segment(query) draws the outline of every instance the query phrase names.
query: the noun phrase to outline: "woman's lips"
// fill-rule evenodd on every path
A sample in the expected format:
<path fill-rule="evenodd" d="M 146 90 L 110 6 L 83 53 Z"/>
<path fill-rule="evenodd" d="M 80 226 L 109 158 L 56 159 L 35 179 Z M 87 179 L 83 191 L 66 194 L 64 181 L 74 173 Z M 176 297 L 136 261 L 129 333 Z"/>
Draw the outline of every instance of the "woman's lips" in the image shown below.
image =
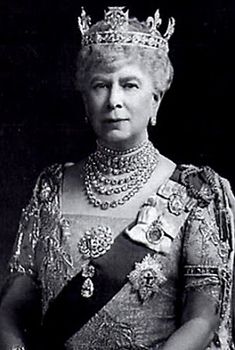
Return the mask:
<path fill-rule="evenodd" d="M 127 121 L 129 120 L 126 118 L 117 118 L 115 119 L 107 119 L 103 121 L 106 123 L 117 123 Z"/>

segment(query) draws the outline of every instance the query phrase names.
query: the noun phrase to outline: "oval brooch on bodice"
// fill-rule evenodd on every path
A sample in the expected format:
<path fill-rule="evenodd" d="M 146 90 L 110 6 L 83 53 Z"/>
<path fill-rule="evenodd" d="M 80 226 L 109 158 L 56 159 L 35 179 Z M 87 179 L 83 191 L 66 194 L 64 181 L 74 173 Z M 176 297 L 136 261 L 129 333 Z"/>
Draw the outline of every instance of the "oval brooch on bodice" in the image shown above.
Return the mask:
<path fill-rule="evenodd" d="M 113 243 L 113 236 L 111 230 L 108 226 L 99 226 L 95 228 L 94 227 L 89 230 L 86 231 L 84 235 L 80 240 L 78 244 L 78 248 L 80 253 L 82 254 L 85 259 L 92 258 L 97 258 L 101 256 L 107 252 L 111 247 Z"/>

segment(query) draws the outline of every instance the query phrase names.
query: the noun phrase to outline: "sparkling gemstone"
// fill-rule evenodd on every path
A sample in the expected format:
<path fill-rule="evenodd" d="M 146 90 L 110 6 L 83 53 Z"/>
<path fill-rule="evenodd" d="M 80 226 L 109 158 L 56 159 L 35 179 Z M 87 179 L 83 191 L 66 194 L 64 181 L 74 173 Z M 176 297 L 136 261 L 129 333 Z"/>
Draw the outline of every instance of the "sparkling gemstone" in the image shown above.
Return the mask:
<path fill-rule="evenodd" d="M 109 208 L 109 202 L 107 201 L 104 202 L 100 204 L 101 209 L 105 210 Z"/>

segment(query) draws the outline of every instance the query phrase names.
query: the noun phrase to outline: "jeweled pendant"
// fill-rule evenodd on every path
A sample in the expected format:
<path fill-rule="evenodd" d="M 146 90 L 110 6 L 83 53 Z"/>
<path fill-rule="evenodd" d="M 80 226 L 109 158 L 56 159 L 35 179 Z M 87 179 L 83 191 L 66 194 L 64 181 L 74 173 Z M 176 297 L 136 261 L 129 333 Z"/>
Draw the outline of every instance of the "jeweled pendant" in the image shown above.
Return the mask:
<path fill-rule="evenodd" d="M 168 204 L 168 208 L 171 213 L 177 216 L 178 216 L 184 211 L 184 207 L 185 207 L 184 203 L 180 194 L 172 194 L 169 199 Z"/>
<path fill-rule="evenodd" d="M 86 279 L 83 284 L 81 290 L 81 296 L 85 298 L 89 298 L 93 295 L 94 291 L 94 285 L 91 279 L 92 278 L 86 278 Z"/>
<path fill-rule="evenodd" d="M 164 231 L 161 224 L 158 220 L 155 220 L 150 226 L 146 233 L 146 238 L 149 243 L 156 245 L 160 243 L 164 237 Z"/>

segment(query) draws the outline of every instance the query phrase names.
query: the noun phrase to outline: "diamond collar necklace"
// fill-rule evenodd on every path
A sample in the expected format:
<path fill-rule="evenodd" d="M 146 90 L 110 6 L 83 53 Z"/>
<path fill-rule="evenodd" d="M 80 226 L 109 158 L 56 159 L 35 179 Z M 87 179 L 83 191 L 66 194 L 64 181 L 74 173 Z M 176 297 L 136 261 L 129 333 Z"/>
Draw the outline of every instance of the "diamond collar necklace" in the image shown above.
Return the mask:
<path fill-rule="evenodd" d="M 89 156 L 84 166 L 84 185 L 86 194 L 90 204 L 91 204 L 95 207 L 99 207 L 103 210 L 123 205 L 139 192 L 139 191 L 150 178 L 157 165 L 159 157 L 159 153 L 148 139 L 141 144 L 131 149 L 123 151 L 110 149 L 98 143 L 97 146 L 97 150 Z"/>

